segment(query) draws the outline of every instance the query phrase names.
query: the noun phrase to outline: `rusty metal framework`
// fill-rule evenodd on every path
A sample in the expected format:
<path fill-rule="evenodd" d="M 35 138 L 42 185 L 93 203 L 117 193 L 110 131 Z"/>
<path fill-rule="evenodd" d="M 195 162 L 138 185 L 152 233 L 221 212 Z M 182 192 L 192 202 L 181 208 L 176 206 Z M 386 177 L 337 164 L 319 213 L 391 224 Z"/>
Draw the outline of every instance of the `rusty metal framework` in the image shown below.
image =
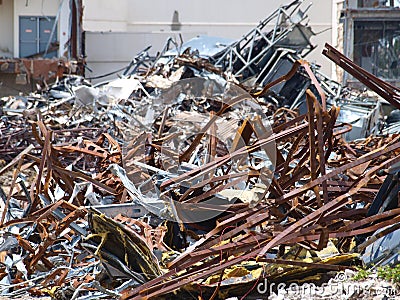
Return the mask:
<path fill-rule="evenodd" d="M 132 75 L 95 87 L 81 77 L 68 76 L 41 94 L 12 96 L 1 100 L 0 133 L 0 203 L 3 208 L 0 223 L 0 277 L 5 283 L 0 290 L 6 297 L 15 297 L 26 291 L 34 295 L 48 295 L 57 299 L 121 299 L 186 298 L 190 293 L 201 299 L 217 299 L 229 296 L 253 296 L 260 279 L 276 282 L 300 280 L 329 271 L 338 272 L 361 264 L 360 253 L 379 240 L 400 228 L 399 190 L 400 138 L 398 134 L 374 135 L 351 141 L 342 138 L 353 129 L 347 120 L 339 121 L 340 107 L 328 101 L 334 97 L 351 102 L 340 86 L 320 74 L 303 59 L 295 59 L 301 51 L 290 49 L 278 53 L 287 38 L 298 29 L 303 18 L 298 0 L 275 11 L 273 16 L 220 57 L 224 68 L 187 50 L 165 65 L 134 67 L 146 61 L 146 52 L 139 55 L 126 72 Z M 393 105 L 398 106 L 398 90 L 365 72 L 328 45 L 325 54 L 383 96 Z M 259 53 L 268 56 L 267 51 L 277 52 L 280 60 L 291 57 L 290 69 L 263 78 L 264 67 L 255 68 Z M 292 109 L 285 102 L 272 104 L 266 100 L 277 86 L 285 86 L 304 107 L 304 111 Z M 265 81 L 246 90 L 223 69 L 232 66 L 238 76 L 254 76 Z M 380 263 L 393 259 L 384 253 L 372 262 Z M 270 35 L 263 33 L 273 19 L 276 24 Z M 266 44 L 267 53 L 256 45 L 259 41 Z"/>

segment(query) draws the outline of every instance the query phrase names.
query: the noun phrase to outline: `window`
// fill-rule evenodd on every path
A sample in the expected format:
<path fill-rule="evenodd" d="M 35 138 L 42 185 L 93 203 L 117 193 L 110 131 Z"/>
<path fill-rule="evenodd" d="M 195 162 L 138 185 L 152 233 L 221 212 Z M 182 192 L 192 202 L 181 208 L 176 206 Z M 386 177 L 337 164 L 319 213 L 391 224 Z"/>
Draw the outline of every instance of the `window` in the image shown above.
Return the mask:
<path fill-rule="evenodd" d="M 400 0 L 358 0 L 357 6 L 359 7 L 357 8 L 362 8 L 381 7 L 399 7 L 400 5 Z"/>
<path fill-rule="evenodd" d="M 19 52 L 21 57 L 28 57 L 36 55 L 49 58 L 57 56 L 58 45 L 57 40 L 57 26 L 55 23 L 55 17 L 48 17 L 42 16 L 38 17 L 34 16 L 20 16 L 19 20 L 20 34 Z"/>
<path fill-rule="evenodd" d="M 353 54 L 354 62 L 363 68 L 376 76 L 386 79 L 400 79 L 400 22 L 396 21 L 354 21 L 354 52 Z"/>

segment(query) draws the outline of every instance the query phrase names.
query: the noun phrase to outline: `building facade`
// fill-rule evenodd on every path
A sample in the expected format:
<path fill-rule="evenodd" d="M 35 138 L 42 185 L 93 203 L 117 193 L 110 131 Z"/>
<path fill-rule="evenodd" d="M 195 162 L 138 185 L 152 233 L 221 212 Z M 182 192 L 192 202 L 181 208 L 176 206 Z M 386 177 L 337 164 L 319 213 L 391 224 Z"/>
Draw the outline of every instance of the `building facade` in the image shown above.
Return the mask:
<path fill-rule="evenodd" d="M 352 0 L 346 0 L 341 11 L 340 20 L 343 30 L 343 34 L 346 38 L 341 45 L 343 48 L 342 52 L 359 66 L 376 76 L 399 86 L 400 82 L 400 1 L 390 0 L 392 1 Z M 349 74 L 346 73 L 342 75 L 344 84 L 357 85 L 357 81 L 353 80 Z"/>

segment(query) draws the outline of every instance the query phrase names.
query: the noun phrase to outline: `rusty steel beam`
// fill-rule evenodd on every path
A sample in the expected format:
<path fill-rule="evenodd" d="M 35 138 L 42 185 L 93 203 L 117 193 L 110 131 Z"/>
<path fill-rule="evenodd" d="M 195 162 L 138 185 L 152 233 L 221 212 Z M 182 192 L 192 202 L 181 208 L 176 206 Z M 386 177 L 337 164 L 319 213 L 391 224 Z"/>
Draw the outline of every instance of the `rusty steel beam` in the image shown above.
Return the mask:
<path fill-rule="evenodd" d="M 335 63 L 357 79 L 373 91 L 375 92 L 394 106 L 400 110 L 400 89 L 378 78 L 372 74 L 362 68 L 356 64 L 333 47 L 327 43 L 325 45 L 325 49 L 323 50 L 323 54 Z"/>

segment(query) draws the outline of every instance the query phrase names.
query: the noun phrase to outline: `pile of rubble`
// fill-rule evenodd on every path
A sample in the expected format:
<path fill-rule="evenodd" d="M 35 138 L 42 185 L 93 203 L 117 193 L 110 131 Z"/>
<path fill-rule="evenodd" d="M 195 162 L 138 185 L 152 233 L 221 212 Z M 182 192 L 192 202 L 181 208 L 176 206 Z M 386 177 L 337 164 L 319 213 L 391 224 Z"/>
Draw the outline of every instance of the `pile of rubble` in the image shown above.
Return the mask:
<path fill-rule="evenodd" d="M 0 259 L 1 296 L 16 297 L 28 292 L 33 295 L 49 295 L 55 299 L 90 299 L 105 298 L 134 299 L 163 297 L 172 298 L 224 299 L 230 297 L 263 297 L 262 283 L 322 282 L 336 273 L 363 264 L 387 264 L 396 262 L 398 245 L 388 244 L 385 252 L 375 248 L 399 229 L 398 183 L 400 138 L 396 133 L 384 134 L 388 127 L 381 113 L 383 101 L 353 93 L 319 72 L 318 67 L 304 61 L 303 56 L 314 47 L 308 42 L 313 31 L 302 23 L 305 17 L 298 0 L 280 8 L 241 39 L 223 47 L 215 38 L 197 38 L 178 49 L 166 49 L 152 61 L 143 52 L 129 65 L 121 78 L 94 86 L 80 76 L 66 76 L 41 93 L 3 98 L 0 125 L 1 180 L 0 197 L 2 201 Z M 396 107 L 400 107 L 397 90 L 355 66 L 327 44 L 326 55 L 355 75 L 367 80 L 368 86 Z"/>

